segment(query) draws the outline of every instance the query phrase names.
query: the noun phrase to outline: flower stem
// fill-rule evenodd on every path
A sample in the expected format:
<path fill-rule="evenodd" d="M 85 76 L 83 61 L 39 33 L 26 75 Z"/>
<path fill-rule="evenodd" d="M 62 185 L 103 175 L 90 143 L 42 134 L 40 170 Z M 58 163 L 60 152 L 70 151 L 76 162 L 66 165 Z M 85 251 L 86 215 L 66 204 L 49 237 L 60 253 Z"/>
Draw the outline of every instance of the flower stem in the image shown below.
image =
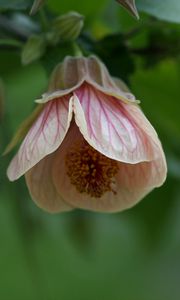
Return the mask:
<path fill-rule="evenodd" d="M 45 11 L 42 7 L 39 11 L 40 20 L 42 28 L 43 31 L 47 31 L 49 28 L 50 27 L 49 22 L 46 15 Z"/>
<path fill-rule="evenodd" d="M 14 47 L 21 48 L 23 45 L 23 43 L 17 40 L 13 39 L 0 39 L 0 46 L 4 47 L 8 46 L 6 47 L 10 46 L 8 47 Z"/>
<path fill-rule="evenodd" d="M 78 57 L 82 57 L 83 55 L 82 51 L 77 43 L 74 42 L 73 45 L 74 55 Z"/>

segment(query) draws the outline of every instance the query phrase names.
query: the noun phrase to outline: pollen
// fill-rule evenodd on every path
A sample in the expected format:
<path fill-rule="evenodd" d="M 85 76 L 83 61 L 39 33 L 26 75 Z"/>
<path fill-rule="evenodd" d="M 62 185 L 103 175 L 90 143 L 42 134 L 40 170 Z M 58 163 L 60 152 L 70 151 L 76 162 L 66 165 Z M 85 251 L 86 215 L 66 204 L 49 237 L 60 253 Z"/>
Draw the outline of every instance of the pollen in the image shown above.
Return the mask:
<path fill-rule="evenodd" d="M 91 197 L 100 198 L 104 193 L 109 192 L 116 194 L 115 187 L 115 176 L 118 172 L 118 164 L 116 161 L 109 158 L 97 151 L 85 142 L 82 144 L 75 144 L 69 151 L 66 156 L 66 162 L 65 160 L 67 170 L 67 174 L 70 179 L 71 184 L 75 186 L 78 192 L 87 194 L 91 196 Z"/>

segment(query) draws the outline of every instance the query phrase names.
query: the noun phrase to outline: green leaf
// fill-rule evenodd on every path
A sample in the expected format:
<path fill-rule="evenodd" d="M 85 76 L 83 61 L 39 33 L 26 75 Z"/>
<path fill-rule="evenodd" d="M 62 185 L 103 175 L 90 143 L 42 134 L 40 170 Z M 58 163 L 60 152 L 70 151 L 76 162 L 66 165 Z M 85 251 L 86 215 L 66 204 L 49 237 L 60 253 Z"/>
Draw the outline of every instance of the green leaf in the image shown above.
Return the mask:
<path fill-rule="evenodd" d="M 16 47 L 20 48 L 18 47 L 22 47 L 22 43 L 17 40 L 13 39 L 1 39 L 0 42 L 0 46 L 5 46 Z"/>
<path fill-rule="evenodd" d="M 151 69 L 136 70 L 131 79 L 132 89 L 137 98 L 141 100 L 141 104 L 144 111 L 155 127 L 156 128 L 161 128 L 165 136 L 165 143 L 167 143 L 168 137 L 175 141 L 176 145 L 179 140 L 180 132 L 179 103 L 179 73 L 177 67 L 177 61 L 171 60 L 165 60 Z"/>
<path fill-rule="evenodd" d="M 38 59 L 44 54 L 46 47 L 46 43 L 43 37 L 41 36 L 36 35 L 32 35 L 28 40 L 24 47 L 23 51 L 22 52 L 22 64 L 26 65 L 33 62 L 34 61 Z"/>
<path fill-rule="evenodd" d="M 30 5 L 32 1 L 28 0 L 8 0 L 10 1 L 4 0 L 0 0 L 0 9 L 27 9 Z"/>
<path fill-rule="evenodd" d="M 164 22 L 155 22 L 155 24 L 148 29 L 146 33 L 146 42 L 145 46 L 137 48 L 138 47 L 132 47 L 132 52 L 142 58 L 143 58 L 143 64 L 145 69 L 147 68 L 151 68 L 155 67 L 158 63 L 162 62 L 166 59 L 170 58 L 174 60 L 179 58 L 180 48 L 180 30 L 179 25 L 175 24 L 170 24 L 170 26 L 164 26 Z"/>
<path fill-rule="evenodd" d="M 180 23 L 180 1 L 178 0 L 138 0 L 136 1 L 138 9 L 149 14 L 154 16 L 160 19 L 172 22 Z"/>

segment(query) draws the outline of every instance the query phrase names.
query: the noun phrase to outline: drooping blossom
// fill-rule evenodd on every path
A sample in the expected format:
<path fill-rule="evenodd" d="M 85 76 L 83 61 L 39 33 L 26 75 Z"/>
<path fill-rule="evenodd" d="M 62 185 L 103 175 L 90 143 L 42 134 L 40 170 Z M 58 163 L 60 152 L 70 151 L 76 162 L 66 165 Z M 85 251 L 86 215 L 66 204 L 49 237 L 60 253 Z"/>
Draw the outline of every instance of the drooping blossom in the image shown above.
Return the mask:
<path fill-rule="evenodd" d="M 166 177 L 166 163 L 161 144 L 154 129 L 142 112 L 134 96 L 130 93 L 124 83 L 118 79 L 112 78 L 103 63 L 95 56 L 87 57 L 66 57 L 64 61 L 56 67 L 51 77 L 48 92 L 43 95 L 41 99 L 35 101 L 41 106 L 39 113 L 24 139 L 18 152 L 11 162 L 8 171 L 8 177 L 12 181 L 25 174 L 26 182 L 33 200 L 43 209 L 50 212 L 68 211 L 77 208 L 106 212 L 116 212 L 132 207 L 154 188 L 162 185 Z"/>

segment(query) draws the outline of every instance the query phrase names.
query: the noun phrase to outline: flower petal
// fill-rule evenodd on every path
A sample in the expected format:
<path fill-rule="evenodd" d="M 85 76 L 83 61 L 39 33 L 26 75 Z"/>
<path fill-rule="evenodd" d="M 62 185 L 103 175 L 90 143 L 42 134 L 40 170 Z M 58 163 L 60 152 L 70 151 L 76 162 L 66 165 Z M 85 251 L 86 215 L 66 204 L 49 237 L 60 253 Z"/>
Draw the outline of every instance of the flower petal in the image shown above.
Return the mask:
<path fill-rule="evenodd" d="M 71 149 L 71 147 L 78 143 L 79 145 L 84 142 L 84 139 L 75 123 L 73 121 L 72 123 L 69 130 L 69 131 L 61 145 L 53 155 L 54 157 L 52 163 L 52 171 L 51 173 L 53 182 L 59 194 L 61 194 L 63 198 L 64 199 L 65 199 L 68 204 L 69 202 L 68 196 L 64 198 L 63 194 L 64 195 L 66 195 L 66 190 L 71 190 L 74 186 L 70 183 L 69 178 L 67 175 L 66 162 L 66 156 L 67 152 Z M 74 207 L 73 203 L 70 205 Z M 73 193 L 72 196 L 73 198 Z"/>
<path fill-rule="evenodd" d="M 164 181 L 166 177 L 166 165 L 163 158 L 159 160 L 150 162 L 145 162 L 134 164 L 118 163 L 119 171 L 115 178 L 114 189 L 116 191 L 116 195 L 112 192 L 106 192 L 102 197 L 98 198 L 92 197 L 85 193 L 79 193 L 74 185 L 71 184 L 69 178 L 66 174 L 65 157 L 66 153 L 65 146 L 62 152 L 59 148 L 58 153 L 56 157 L 56 162 L 53 168 L 53 178 L 55 186 L 58 191 L 68 203 L 74 207 L 89 210 L 101 212 L 118 212 L 129 208 L 133 206 L 141 200 L 151 191 L 156 187 L 160 186 Z"/>
<path fill-rule="evenodd" d="M 131 164 L 119 163 L 119 170 L 118 174 L 116 178 L 117 190 L 117 194 L 115 195 L 116 203 L 114 198 L 114 206 L 111 206 L 112 211 L 121 211 L 125 209 L 129 208 L 133 206 L 141 200 L 150 192 L 155 188 L 160 186 L 165 182 L 167 172 L 167 168 L 165 158 L 163 152 L 162 155 L 159 159 L 149 162 L 143 162 L 136 164 Z"/>
<path fill-rule="evenodd" d="M 107 95 L 113 96 L 118 99 L 126 103 L 139 103 L 139 101 L 135 99 L 134 95 L 126 88 L 125 89 L 125 84 L 120 80 L 115 79 L 110 75 L 108 70 L 104 64 L 96 57 L 96 56 L 92 55 L 90 57 L 86 58 L 85 63 L 86 61 L 86 73 L 85 80 L 88 84 L 92 85 L 95 89 Z"/>
<path fill-rule="evenodd" d="M 46 211 L 53 213 L 67 211 L 72 210 L 73 208 L 65 202 L 61 195 L 58 193 L 54 185 L 52 178 L 52 167 L 54 160 L 55 156 L 53 152 L 52 154 L 47 156 L 27 172 L 25 175 L 27 185 L 32 198 L 34 201 L 38 206 Z"/>
<path fill-rule="evenodd" d="M 166 177 L 166 173 L 167 169 L 164 154 L 163 154 L 156 160 L 149 162 L 143 162 L 136 164 L 128 164 L 121 162 L 118 163 L 119 172 L 115 177 L 114 189 L 117 193 L 107 192 L 100 198 L 94 198 L 85 193 L 79 193 L 74 185 L 72 185 L 68 176 L 67 177 L 66 160 L 66 154 L 76 142 L 80 143 L 84 143 L 84 138 L 80 133 L 78 127 L 74 124 L 72 124 L 62 144 L 56 152 L 52 169 L 52 176 L 54 184 L 57 190 L 67 202 L 74 207 L 84 209 L 102 212 L 115 212 L 124 210 L 134 205 L 138 202 L 148 193 L 153 189 L 163 184 Z"/>
<path fill-rule="evenodd" d="M 62 63 L 58 64 L 54 70 L 51 76 L 48 91 L 47 93 L 43 94 L 41 99 L 36 100 L 37 103 L 45 103 L 73 92 L 73 91 L 79 87 L 85 82 L 91 85 L 96 89 L 100 91 L 105 94 L 113 96 L 122 101 L 126 103 L 139 103 L 139 101 L 135 99 L 134 95 L 126 88 L 124 83 L 120 80 L 112 78 L 109 73 L 105 65 L 104 65 L 96 56 L 92 55 L 88 58 L 82 57 L 73 57 L 67 56 Z"/>
<path fill-rule="evenodd" d="M 24 140 L 18 152 L 11 162 L 8 169 L 7 174 L 10 180 L 12 181 L 17 179 L 24 174 L 31 168 L 47 155 L 55 151 L 59 146 L 63 140 L 66 134 L 69 127 L 72 116 L 72 100 L 69 100 L 69 97 L 64 97 L 48 103 L 38 118 L 29 131 Z"/>
<path fill-rule="evenodd" d="M 84 137 L 90 145 L 100 152 L 109 157 L 116 160 L 128 163 L 136 163 L 144 161 L 150 161 L 157 157 L 162 149 L 159 140 L 155 131 L 137 105 L 126 104 L 113 97 L 104 94 L 96 90 L 90 85 L 85 84 L 75 91 L 74 104 L 75 120 L 80 130 Z"/>
<path fill-rule="evenodd" d="M 81 82 L 79 82 L 75 87 L 67 89 L 61 90 L 55 90 L 54 92 L 50 92 L 44 93 L 40 99 L 36 99 L 35 102 L 40 104 L 44 104 L 50 101 L 53 101 L 66 96 L 69 94 L 71 94 L 73 92 L 75 88 L 77 88 L 82 85 L 83 81 Z"/>
<path fill-rule="evenodd" d="M 45 103 L 47 102 L 63 96 L 71 93 L 75 89 L 79 87 L 84 81 L 85 80 L 86 68 L 85 66 L 86 62 L 86 58 L 82 57 L 75 57 L 67 56 L 62 63 L 60 63 L 56 66 L 51 75 L 49 83 L 48 92 L 43 94 L 41 99 L 37 99 L 36 102 L 39 103 Z"/>

